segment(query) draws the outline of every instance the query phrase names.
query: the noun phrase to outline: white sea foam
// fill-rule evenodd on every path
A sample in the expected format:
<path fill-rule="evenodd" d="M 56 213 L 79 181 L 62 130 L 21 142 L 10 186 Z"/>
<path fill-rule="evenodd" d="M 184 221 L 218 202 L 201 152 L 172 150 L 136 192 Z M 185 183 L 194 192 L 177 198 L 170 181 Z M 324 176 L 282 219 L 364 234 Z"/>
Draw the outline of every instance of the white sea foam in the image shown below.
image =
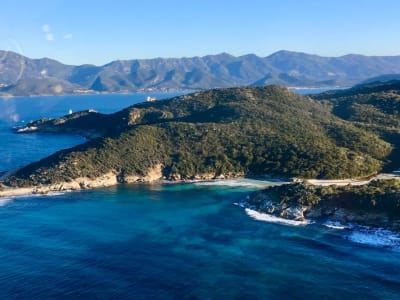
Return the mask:
<path fill-rule="evenodd" d="M 38 193 L 38 194 L 19 195 L 15 196 L 5 197 L 0 197 L 0 206 L 4 206 L 10 202 L 17 199 L 28 198 L 47 197 L 51 197 L 63 195 L 68 192 L 72 192 L 69 190 L 65 190 L 67 191 L 59 192 L 50 192 L 43 194 Z"/>
<path fill-rule="evenodd" d="M 238 206 L 244 208 L 246 208 L 247 207 L 245 203 L 243 202 L 234 202 L 233 205 Z"/>
<path fill-rule="evenodd" d="M 389 230 L 381 229 L 373 229 L 365 227 L 353 231 L 348 237 L 349 240 L 353 242 L 370 246 L 377 247 L 389 247 L 393 248 L 400 249 L 400 234 L 397 234 Z"/>
<path fill-rule="evenodd" d="M 66 194 L 68 192 L 72 192 L 72 190 L 66 190 L 62 192 L 49 192 L 45 194 L 40 195 L 43 196 L 48 196 L 50 197 L 54 196 L 58 196 Z"/>
<path fill-rule="evenodd" d="M 249 179 L 230 179 L 226 180 L 218 180 L 199 182 L 197 182 L 193 183 L 197 185 L 208 186 L 217 186 L 238 187 L 259 188 L 264 188 L 269 186 L 278 185 L 285 183 L 286 182 L 278 181 L 273 181 Z"/>
<path fill-rule="evenodd" d="M 0 206 L 4 206 L 13 200 L 13 198 L 9 197 L 11 198 L 0 198 Z"/>
<path fill-rule="evenodd" d="M 261 221 L 280 224 L 284 225 L 295 226 L 302 226 L 310 224 L 310 221 L 308 220 L 301 221 L 291 220 L 274 216 L 269 214 L 262 213 L 246 208 L 245 211 L 247 215 L 256 220 Z"/>
<path fill-rule="evenodd" d="M 55 192 L 39 193 L 29 194 L 31 195 L 26 195 L 14 196 L 14 198 L 28 198 L 45 197 L 51 197 L 63 195 L 68 192 L 71 192 L 69 191 L 64 191 L 62 192 Z"/>
<path fill-rule="evenodd" d="M 349 229 L 350 227 L 351 226 L 344 225 L 339 222 L 335 221 L 326 221 L 326 222 L 321 225 L 323 225 L 329 228 L 339 230 Z"/>

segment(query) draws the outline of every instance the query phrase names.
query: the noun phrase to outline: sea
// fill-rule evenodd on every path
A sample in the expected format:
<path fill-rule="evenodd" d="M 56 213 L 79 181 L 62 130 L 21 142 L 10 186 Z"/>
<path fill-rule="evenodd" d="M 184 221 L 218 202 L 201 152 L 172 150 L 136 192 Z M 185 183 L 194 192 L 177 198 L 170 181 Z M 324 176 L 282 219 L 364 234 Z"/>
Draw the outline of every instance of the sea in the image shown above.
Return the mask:
<path fill-rule="evenodd" d="M 20 197 L 0 198 L 0 299 L 271 299 L 400 299 L 400 236 L 387 230 L 362 227 L 351 228 L 335 223 L 302 223 L 290 222 L 243 208 L 239 205 L 253 192 L 267 186 L 282 183 L 278 180 L 247 179 L 172 184 L 168 183 L 122 185 L 100 189 Z M 58 150 L 76 145 L 85 141 L 82 137 L 73 135 L 31 134 L 14 134 L 12 128 L 38 118 L 63 116 L 71 110 L 93 109 L 106 114 L 145 100 L 148 94 L 126 94 L 0 98 L 0 172 L 5 172 L 42 158 Z M 159 99 L 172 95 L 151 94 Z"/>

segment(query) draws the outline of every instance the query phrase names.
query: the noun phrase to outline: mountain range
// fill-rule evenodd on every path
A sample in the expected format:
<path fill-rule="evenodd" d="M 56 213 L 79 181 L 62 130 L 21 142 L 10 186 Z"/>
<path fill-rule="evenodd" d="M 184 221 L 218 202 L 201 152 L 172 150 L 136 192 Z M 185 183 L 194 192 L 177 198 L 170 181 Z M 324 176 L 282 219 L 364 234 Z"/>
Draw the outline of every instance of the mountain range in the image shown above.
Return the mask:
<path fill-rule="evenodd" d="M 400 56 L 379 56 L 347 55 L 339 57 L 325 57 L 303 53 L 286 51 L 279 51 L 266 57 L 262 57 L 251 54 L 236 57 L 226 53 L 188 58 L 166 58 L 119 60 L 100 66 L 86 64 L 77 66 L 63 64 L 50 58 L 32 59 L 10 51 L 0 51 L 0 95 L 46 95 L 92 93 L 165 92 L 200 90 L 221 87 L 248 86 L 260 86 L 268 84 L 276 84 L 292 87 L 342 87 L 354 85 L 374 77 L 383 78 L 388 74 L 400 74 Z"/>

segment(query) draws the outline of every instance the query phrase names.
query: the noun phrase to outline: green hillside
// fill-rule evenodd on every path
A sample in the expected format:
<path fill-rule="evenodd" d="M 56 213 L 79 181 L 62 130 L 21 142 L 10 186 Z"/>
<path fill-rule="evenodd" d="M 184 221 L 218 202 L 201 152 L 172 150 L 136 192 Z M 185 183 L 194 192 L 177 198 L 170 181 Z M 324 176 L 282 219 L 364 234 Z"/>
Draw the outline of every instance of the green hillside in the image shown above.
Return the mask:
<path fill-rule="evenodd" d="M 337 178 L 367 176 L 379 172 L 387 163 L 393 148 L 389 140 L 384 141 L 379 131 L 374 131 L 332 114 L 332 102 L 298 95 L 278 86 L 266 86 L 255 88 L 235 88 L 211 90 L 151 103 L 141 103 L 110 115 L 83 113 L 56 120 L 45 121 L 37 125 L 39 131 L 80 132 L 90 130 L 92 135 L 100 136 L 74 148 L 60 151 L 38 162 L 28 165 L 6 180 L 5 184 L 15 186 L 46 184 L 68 181 L 81 177 L 95 178 L 112 170 L 122 182 L 126 176 L 145 174 L 150 168 L 161 164 L 164 177 L 168 179 L 191 179 L 204 174 L 229 177 L 244 174 L 258 175 L 262 174 L 296 176 L 308 178 Z"/>
<path fill-rule="evenodd" d="M 341 91 L 329 92 L 314 96 L 314 98 L 329 103 L 332 107 L 332 113 L 342 119 L 350 122 L 359 129 L 371 132 L 377 135 L 383 140 L 393 145 L 393 150 L 388 157 L 389 163 L 385 165 L 385 170 L 390 171 L 400 169 L 400 81 L 391 81 L 386 83 L 378 82 L 357 86 L 351 89 Z"/>

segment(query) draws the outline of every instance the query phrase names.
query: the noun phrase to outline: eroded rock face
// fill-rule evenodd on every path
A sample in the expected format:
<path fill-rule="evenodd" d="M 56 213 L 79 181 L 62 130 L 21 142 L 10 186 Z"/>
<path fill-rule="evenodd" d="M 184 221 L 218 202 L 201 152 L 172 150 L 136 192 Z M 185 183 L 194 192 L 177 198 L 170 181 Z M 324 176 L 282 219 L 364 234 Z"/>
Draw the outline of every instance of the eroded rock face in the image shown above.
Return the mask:
<path fill-rule="evenodd" d="M 150 168 L 144 176 L 136 175 L 121 175 L 118 177 L 118 181 L 122 183 L 126 183 L 147 182 L 152 182 L 160 180 L 163 178 L 163 168 L 162 164 L 158 164 L 151 168 Z"/>
<path fill-rule="evenodd" d="M 131 109 L 129 113 L 129 118 L 128 125 L 132 125 L 136 124 L 138 120 L 142 117 L 141 110 L 137 109 Z"/>
<path fill-rule="evenodd" d="M 122 178 L 118 175 L 116 171 L 111 171 L 95 178 L 80 177 L 68 182 L 64 182 L 48 185 L 40 185 L 31 187 L 17 188 L 6 188 L 0 189 L 0 197 L 35 194 L 44 194 L 57 191 L 66 191 L 88 189 L 106 187 L 116 185 L 122 182 L 128 183 L 141 182 L 153 182 L 162 179 L 162 165 L 157 165 L 152 168 L 150 168 L 145 176 L 137 176 L 133 175 Z"/>
<path fill-rule="evenodd" d="M 285 218 L 291 220 L 301 221 L 305 220 L 305 212 L 309 209 L 307 206 L 303 206 L 299 205 L 291 206 L 285 203 L 280 203 L 272 200 L 268 195 L 262 193 L 258 193 L 253 196 L 254 197 L 249 199 L 249 207 L 256 208 L 258 211 L 270 214 L 279 217 Z"/>
<path fill-rule="evenodd" d="M 83 177 L 79 177 L 71 181 L 52 184 L 43 184 L 29 187 L 13 188 L 4 186 L 0 186 L 0 197 L 35 194 L 44 194 L 57 191 L 66 191 L 88 189 L 106 187 L 124 183 L 154 182 L 166 179 L 163 173 L 165 167 L 161 164 L 156 164 L 156 165 L 148 169 L 145 175 L 131 174 L 129 175 L 113 170 L 95 178 Z M 225 179 L 238 177 L 244 175 L 239 173 L 229 173 L 218 175 L 218 176 L 214 173 L 205 173 L 203 174 L 199 174 L 188 178 L 179 174 L 171 174 L 168 180 L 176 181 L 197 180 L 204 180 Z"/>
<path fill-rule="evenodd" d="M 41 185 L 32 187 L 16 188 L 5 188 L 2 190 L 0 190 L 0 197 L 13 196 L 35 194 L 45 194 L 50 192 L 61 191 L 66 191 L 88 189 L 95 188 L 112 186 L 118 184 L 117 178 L 115 172 L 110 172 L 108 173 L 93 179 L 92 178 L 84 177 L 77 178 L 69 182 L 65 182 L 49 185 Z"/>

